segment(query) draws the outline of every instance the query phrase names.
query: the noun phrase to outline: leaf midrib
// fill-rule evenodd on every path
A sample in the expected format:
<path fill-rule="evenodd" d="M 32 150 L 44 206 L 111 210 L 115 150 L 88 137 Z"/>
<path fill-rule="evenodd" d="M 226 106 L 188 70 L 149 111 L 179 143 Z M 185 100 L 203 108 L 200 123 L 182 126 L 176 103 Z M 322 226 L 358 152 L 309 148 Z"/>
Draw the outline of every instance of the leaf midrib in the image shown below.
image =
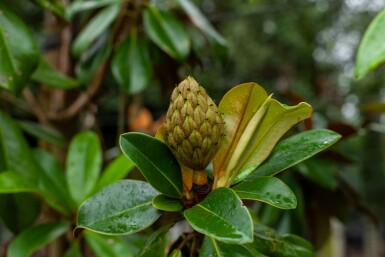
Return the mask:
<path fill-rule="evenodd" d="M 270 123 L 270 124 L 263 134 L 262 134 L 260 138 L 256 143 L 254 142 L 246 157 L 243 160 L 242 159 L 238 169 L 242 169 L 246 164 L 258 147 L 259 146 L 266 140 L 266 138 L 269 134 L 271 129 L 280 121 L 283 116 L 288 117 L 286 116 L 290 116 L 297 111 L 302 109 L 304 107 L 296 109 L 295 107 L 300 107 L 300 104 L 297 104 L 299 105 L 293 107 L 291 110 L 289 108 L 289 113 L 287 113 L 283 112 L 276 116 L 276 118 L 274 122 Z M 300 122 L 304 120 L 302 118 L 301 120 L 295 123 L 295 124 Z M 273 148 L 271 151 L 275 148 L 273 146 Z M 259 162 L 258 166 L 260 164 Z M 253 146 L 254 144 L 254 148 Z"/>
<path fill-rule="evenodd" d="M 144 154 L 140 150 L 140 149 L 130 142 L 123 137 L 124 140 L 130 145 L 145 159 L 162 175 L 172 186 L 176 190 L 179 195 L 181 195 L 183 194 L 174 184 L 167 175 L 163 173 L 162 170 L 157 167 L 152 160 L 151 160 Z M 148 180 L 147 176 L 143 173 L 143 174 L 146 178 Z"/>
<path fill-rule="evenodd" d="M 197 207 L 199 207 L 205 210 L 214 216 L 218 218 L 224 222 L 226 224 L 230 225 L 230 227 L 234 229 L 236 231 L 243 232 L 239 230 L 234 227 L 233 224 L 230 223 L 225 219 L 214 212 L 206 208 L 200 204 L 198 204 Z"/>
<path fill-rule="evenodd" d="M 233 147 L 235 143 L 236 139 L 236 137 L 240 129 L 240 127 L 244 118 L 245 114 L 250 102 L 251 95 L 255 85 L 251 85 L 253 86 L 250 88 L 247 100 L 247 103 L 241 114 L 240 122 L 238 123 L 233 135 L 230 143 L 228 149 L 223 156 L 228 157 L 232 150 L 234 150 Z M 220 167 L 222 168 L 219 170 L 226 170 L 230 160 L 230 158 L 223 158 L 223 162 L 222 160 Z M 240 138 L 239 136 L 238 140 L 238 142 Z"/>
<path fill-rule="evenodd" d="M 96 220 L 95 221 L 88 224 L 84 224 L 90 227 L 101 221 L 103 221 L 119 215 L 124 213 L 128 211 L 129 210 L 134 210 L 147 205 L 151 205 L 151 201 L 150 201 L 134 206 L 133 208 L 129 208 L 119 212 L 117 212 L 111 215 L 107 216 L 104 217 Z"/>

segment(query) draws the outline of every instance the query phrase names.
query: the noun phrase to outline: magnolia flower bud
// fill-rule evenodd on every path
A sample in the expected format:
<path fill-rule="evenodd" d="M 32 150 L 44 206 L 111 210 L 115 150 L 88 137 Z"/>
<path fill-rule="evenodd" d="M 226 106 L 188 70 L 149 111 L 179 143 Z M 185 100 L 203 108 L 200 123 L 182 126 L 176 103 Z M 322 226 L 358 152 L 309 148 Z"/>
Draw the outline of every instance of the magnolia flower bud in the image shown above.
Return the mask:
<path fill-rule="evenodd" d="M 174 90 L 171 97 L 171 102 L 166 117 L 166 121 L 164 133 L 164 138 L 165 142 L 170 148 L 180 163 L 191 169 L 199 171 L 204 170 L 217 151 L 224 129 L 224 123 L 215 103 L 207 94 L 204 88 L 199 85 L 192 77 L 188 77 L 177 86 Z"/>

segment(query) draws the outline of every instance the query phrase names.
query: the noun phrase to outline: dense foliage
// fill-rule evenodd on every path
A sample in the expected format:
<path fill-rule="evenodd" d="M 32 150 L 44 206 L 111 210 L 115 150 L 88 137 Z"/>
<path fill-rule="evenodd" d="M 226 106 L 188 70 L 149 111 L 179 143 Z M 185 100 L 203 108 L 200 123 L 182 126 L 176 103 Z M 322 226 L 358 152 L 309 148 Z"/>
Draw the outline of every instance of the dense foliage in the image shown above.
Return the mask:
<path fill-rule="evenodd" d="M 358 49 L 354 74 L 361 81 L 346 83 L 348 64 L 325 57 L 330 48 L 331 23 L 341 24 L 340 16 L 348 17 L 349 2 L 256 1 L 240 4 L 236 1 L 167 1 L 83 0 L 67 1 L 43 0 L 19 1 L 5 0 L 0 3 L 0 159 L 0 254 L 12 257 L 32 256 L 123 256 L 314 256 L 314 250 L 323 247 L 329 235 L 331 216 L 346 222 L 353 207 L 377 222 L 376 214 L 385 212 L 377 193 L 384 190 L 381 170 L 382 160 L 373 168 L 373 159 L 382 154 L 381 135 L 372 128 L 381 123 L 377 115 L 367 115 L 385 111 L 377 92 L 384 81 L 381 69 L 371 72 L 385 61 L 384 37 L 385 11 L 378 13 L 369 26 Z M 171 104 L 169 117 L 165 117 L 173 87 L 191 74 L 208 90 L 208 94 L 218 101 L 218 117 L 212 125 L 211 134 L 223 120 L 218 146 L 208 159 L 212 163 L 200 170 L 186 166 L 170 143 L 169 133 L 181 125 L 172 114 L 184 112 Z M 363 115 L 359 117 L 351 105 L 357 95 L 364 98 Z M 189 144 L 198 138 L 190 130 L 198 130 L 185 115 L 178 116 L 191 123 L 182 129 L 189 129 Z M 196 107 L 193 93 L 179 102 Z M 217 108 L 204 108 L 208 120 Z M 369 21 L 373 15 L 369 9 L 361 19 Z M 341 136 L 343 140 L 331 149 L 318 154 L 338 141 Z M 359 172 L 361 167 L 367 172 L 362 180 Z M 188 114 L 199 119 L 203 117 L 188 110 Z M 254 83 L 243 83 L 257 80 L 266 88 Z M 180 151 L 187 151 L 185 140 Z M 201 11 L 201 7 L 209 14 L 211 20 Z M 370 209 L 360 199 L 367 199 Z M 275 93 L 274 100 L 266 91 Z"/>

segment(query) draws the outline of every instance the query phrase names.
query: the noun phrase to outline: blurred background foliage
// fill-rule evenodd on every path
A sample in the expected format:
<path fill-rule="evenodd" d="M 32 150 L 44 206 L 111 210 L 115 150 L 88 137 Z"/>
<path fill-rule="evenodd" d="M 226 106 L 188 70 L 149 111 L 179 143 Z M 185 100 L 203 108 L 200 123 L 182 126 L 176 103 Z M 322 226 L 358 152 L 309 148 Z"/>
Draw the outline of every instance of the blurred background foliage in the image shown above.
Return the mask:
<path fill-rule="evenodd" d="M 141 131 L 154 134 L 166 110 L 171 89 L 187 75 L 193 75 L 217 102 L 232 86 L 251 81 L 257 82 L 283 102 L 291 105 L 303 101 L 310 103 L 315 111 L 312 119 L 295 129 L 328 128 L 341 133 L 344 137 L 334 148 L 285 172 L 282 177 L 296 193 L 299 203 L 297 210 L 283 212 L 264 205 L 252 206 L 263 223 L 275 227 L 278 231 L 295 233 L 310 239 L 323 256 L 382 256 L 385 251 L 382 243 L 384 230 L 385 212 L 383 201 L 385 194 L 385 120 L 383 105 L 378 103 L 385 101 L 385 67 L 381 67 L 359 80 L 353 80 L 353 74 L 356 52 L 363 33 L 373 18 L 385 5 L 383 0 L 258 0 L 240 1 L 198 0 L 192 1 L 213 25 L 216 31 L 201 20 L 189 20 L 189 1 L 153 0 L 154 9 L 143 14 L 141 10 L 144 1 L 125 1 L 124 6 L 130 10 L 125 19 L 129 24 L 117 34 L 110 30 L 103 30 L 88 43 L 78 37 L 87 25 L 106 9 L 104 5 L 81 11 L 66 12 L 66 18 L 60 9 L 56 10 L 58 18 L 40 7 L 40 3 L 56 1 L 25 1 L 1 0 L 1 3 L 13 10 L 28 25 L 46 59 L 64 74 L 77 80 L 63 83 L 76 88 L 67 90 L 62 105 L 51 101 L 58 91 L 35 87 L 48 82 L 38 78 L 28 84 L 28 88 L 45 109 L 59 108 L 54 110 L 57 114 L 90 86 L 94 77 L 101 73 L 98 79 L 100 83 L 91 103 L 72 117 L 64 119 L 52 119 L 48 126 L 61 133 L 66 143 L 77 131 L 93 127 L 102 139 L 105 161 L 117 156 L 116 142 L 119 135 L 126 130 Z M 178 44 L 165 43 L 152 32 L 156 25 L 146 25 L 145 18 L 151 24 L 151 15 L 159 10 L 170 12 L 185 29 L 180 38 L 190 41 Z M 1 90 L 1 101 L 0 106 L 15 119 L 44 123 L 28 111 L 28 95 L 18 99 Z M 60 59 L 60 41 L 65 37 L 66 19 L 71 21 L 71 55 Z M 342 233 L 343 237 L 339 242 L 346 255 L 327 254 L 335 234 Z M 133 81 L 129 71 L 131 67 L 140 67 L 133 74 L 141 74 L 141 81 Z M 119 54 L 131 57 L 132 63 L 121 65 Z M 27 135 L 30 145 L 45 145 L 32 136 Z M 63 147 L 55 150 L 57 156 L 63 162 L 65 155 Z M 336 218 L 344 224 L 343 229 L 333 230 Z M 121 69 L 128 72 L 125 76 L 119 77 L 114 69 Z M 183 44 L 191 44 L 191 50 L 183 50 Z M 130 45 L 137 44 L 134 52 L 130 52 Z M 111 24 L 120 17 L 112 15 Z M 106 11 L 119 13 L 119 9 Z M 96 31 L 102 22 L 91 30 Z M 103 62 L 107 67 L 100 70 Z"/>

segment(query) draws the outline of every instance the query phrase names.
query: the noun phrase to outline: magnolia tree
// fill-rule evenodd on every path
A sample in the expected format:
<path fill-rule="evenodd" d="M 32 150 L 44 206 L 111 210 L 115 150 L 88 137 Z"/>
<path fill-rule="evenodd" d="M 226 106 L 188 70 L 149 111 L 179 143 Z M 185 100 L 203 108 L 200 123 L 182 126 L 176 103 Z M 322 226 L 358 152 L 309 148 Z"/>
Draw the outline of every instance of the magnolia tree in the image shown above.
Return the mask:
<path fill-rule="evenodd" d="M 277 101 L 255 82 L 234 86 L 223 98 L 217 107 L 201 86 L 191 77 L 187 77 L 173 91 L 165 122 L 158 130 L 155 137 L 135 132 L 120 135 L 120 147 L 123 154 L 106 163 L 97 124 L 85 123 L 95 117 L 95 106 L 103 106 L 94 98 L 103 89 L 117 87 L 120 94 L 136 96 L 155 80 L 161 85 L 174 86 L 165 79 L 163 74 L 174 75 L 202 53 L 207 42 L 218 55 L 225 53 L 226 43 L 195 5 L 187 0 L 178 0 L 169 4 L 128 1 L 74 1 L 65 6 L 59 1 L 37 0 L 32 2 L 55 18 L 60 34 L 60 47 L 56 64 L 46 53 L 40 53 L 38 45 L 26 22 L 8 6 L 0 4 L 0 159 L 0 214 L 2 225 L 12 232 L 4 250 L 6 256 L 17 257 L 31 256 L 37 250 L 52 242 L 44 253 L 48 256 L 172 256 L 275 256 L 280 257 L 315 256 L 310 242 L 293 234 L 281 234 L 266 225 L 257 214 L 257 207 L 266 205 L 285 210 L 297 208 L 297 200 L 291 189 L 274 175 L 313 156 L 338 141 L 340 135 L 329 130 L 309 130 L 296 134 L 292 127 L 311 116 L 312 108 L 307 102 L 289 107 Z M 356 77 L 363 75 L 384 61 L 382 31 L 385 15 L 382 11 L 373 22 L 363 40 L 357 58 Z M 123 179 L 136 167 L 143 173 L 145 181 Z M 113 84 L 103 85 L 105 77 L 113 79 Z M 34 117 L 33 122 L 24 119 L 27 114 Z M 30 144 L 31 138 L 38 140 L 38 146 Z"/>
<path fill-rule="evenodd" d="M 334 132 L 327 130 L 313 130 L 300 133 L 277 142 L 292 126 L 311 116 L 312 108 L 308 103 L 301 103 L 295 106 L 285 106 L 268 95 L 264 89 L 255 83 L 247 83 L 234 87 L 223 98 L 217 107 L 202 87 L 192 77 L 188 77 L 175 88 L 172 94 L 165 124 L 160 127 L 155 138 L 144 134 L 133 132 L 121 135 L 120 142 L 121 151 L 140 169 L 147 181 L 123 180 L 103 188 L 80 206 L 77 218 L 77 231 L 83 229 L 109 235 L 125 235 L 144 230 L 155 223 L 158 227 L 140 251 L 139 256 L 237 256 L 315 256 L 312 247 L 306 240 L 291 234 L 280 235 L 270 228 L 262 224 L 252 210 L 253 201 L 260 201 L 281 209 L 294 209 L 297 204 L 296 197 L 287 185 L 273 175 L 310 157 L 335 143 L 341 137 Z M 168 231 L 172 231 L 179 240 L 167 241 Z M 166 217 L 166 221 L 159 218 Z"/>

